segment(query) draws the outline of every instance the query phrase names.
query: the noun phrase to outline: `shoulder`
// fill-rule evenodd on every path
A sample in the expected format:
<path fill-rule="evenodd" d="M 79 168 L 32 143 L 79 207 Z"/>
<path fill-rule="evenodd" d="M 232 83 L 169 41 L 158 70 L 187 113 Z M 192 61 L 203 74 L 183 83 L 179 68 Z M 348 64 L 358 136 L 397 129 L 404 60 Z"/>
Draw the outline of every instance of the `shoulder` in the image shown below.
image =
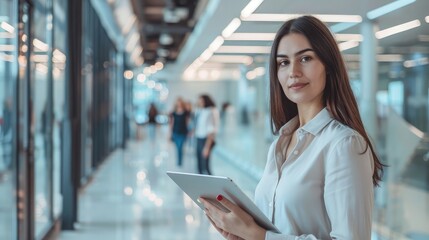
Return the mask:
<path fill-rule="evenodd" d="M 334 119 L 322 130 L 321 134 L 325 140 L 329 140 L 326 142 L 330 142 L 333 146 L 337 145 L 341 143 L 348 143 L 352 144 L 355 142 L 359 142 L 366 143 L 365 139 L 360 135 L 360 133 L 346 125 L 345 125 Z"/>
<path fill-rule="evenodd" d="M 340 166 L 344 164 L 352 164 L 349 166 L 353 166 L 357 164 L 370 164 L 371 161 L 367 161 L 372 159 L 372 154 L 367 142 L 358 132 L 351 128 L 335 120 L 333 120 L 325 129 L 326 140 L 329 141 L 326 148 L 327 152 L 327 163 L 331 165 Z M 359 161 L 355 161 L 359 159 Z"/>

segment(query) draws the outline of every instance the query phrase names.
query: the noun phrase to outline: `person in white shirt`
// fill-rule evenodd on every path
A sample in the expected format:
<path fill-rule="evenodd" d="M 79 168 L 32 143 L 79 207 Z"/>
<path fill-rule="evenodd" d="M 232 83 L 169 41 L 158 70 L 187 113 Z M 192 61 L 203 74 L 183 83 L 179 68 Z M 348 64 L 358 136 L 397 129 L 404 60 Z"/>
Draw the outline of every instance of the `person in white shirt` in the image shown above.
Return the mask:
<path fill-rule="evenodd" d="M 273 132 L 279 135 L 269 149 L 267 163 L 262 177 L 256 189 L 255 196 L 255 203 L 282 233 L 274 233 L 259 226 L 250 215 L 221 195 L 216 199 L 231 212 L 224 212 L 206 200 L 201 199 L 206 208 L 206 214 L 216 229 L 227 239 L 284 240 L 309 239 L 334 239 L 363 240 L 371 238 L 371 229 L 373 198 L 373 187 L 378 185 L 384 165 L 380 161 L 377 156 L 362 123 L 356 101 L 350 86 L 345 65 L 336 42 L 329 30 L 320 20 L 311 16 L 303 16 L 288 21 L 279 29 L 273 43 L 270 60 L 270 107 Z"/>
<path fill-rule="evenodd" d="M 215 138 L 218 131 L 219 125 L 219 113 L 213 101 L 210 96 L 204 94 L 199 97 L 198 101 L 198 105 L 200 108 L 196 113 L 195 136 L 197 140 L 197 146 L 196 150 L 198 171 L 201 174 L 206 174 L 211 175 L 210 165 L 209 162 L 211 153 L 213 148 L 215 144 Z"/>

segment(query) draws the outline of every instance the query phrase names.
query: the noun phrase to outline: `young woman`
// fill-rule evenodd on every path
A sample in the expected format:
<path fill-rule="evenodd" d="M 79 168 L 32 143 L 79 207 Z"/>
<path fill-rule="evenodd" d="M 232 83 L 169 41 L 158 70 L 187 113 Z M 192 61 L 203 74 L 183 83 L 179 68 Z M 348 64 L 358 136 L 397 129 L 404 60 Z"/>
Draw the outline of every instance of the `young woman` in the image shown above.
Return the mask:
<path fill-rule="evenodd" d="M 174 111 L 170 115 L 170 127 L 172 139 L 176 146 L 177 150 L 177 165 L 182 167 L 183 159 L 183 150 L 184 144 L 186 140 L 188 132 L 189 118 L 189 114 L 185 108 L 185 103 L 182 98 L 178 98 L 175 104 Z"/>
<path fill-rule="evenodd" d="M 265 169 L 255 193 L 255 203 L 282 233 L 270 232 L 257 225 L 247 213 L 219 194 L 217 200 L 232 212 L 225 213 L 203 199 L 208 217 L 219 232 L 227 239 L 350 239 L 362 240 L 371 238 L 371 219 L 373 203 L 373 186 L 379 182 L 383 166 L 376 155 L 373 147 L 363 126 L 355 99 L 350 86 L 345 66 L 336 42 L 329 30 L 320 20 L 311 16 L 304 16 L 288 21 L 280 28 L 273 42 L 270 60 L 270 94 L 271 116 L 274 133 L 279 135 L 270 148 Z"/>
<path fill-rule="evenodd" d="M 210 165 L 209 161 L 212 150 L 215 143 L 215 138 L 218 131 L 219 123 L 219 113 L 213 101 L 210 96 L 204 94 L 199 97 L 198 101 L 198 105 L 200 109 L 196 114 L 195 136 L 197 140 L 197 160 L 198 172 L 201 174 L 206 174 L 211 175 Z"/>

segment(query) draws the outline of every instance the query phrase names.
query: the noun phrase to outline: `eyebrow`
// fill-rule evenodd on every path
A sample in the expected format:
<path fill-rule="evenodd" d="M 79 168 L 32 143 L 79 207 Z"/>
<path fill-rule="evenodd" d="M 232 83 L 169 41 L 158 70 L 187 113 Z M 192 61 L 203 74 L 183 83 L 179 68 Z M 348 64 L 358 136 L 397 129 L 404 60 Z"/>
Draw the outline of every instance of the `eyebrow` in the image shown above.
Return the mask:
<path fill-rule="evenodd" d="M 314 50 L 310 48 L 306 48 L 306 49 L 301 50 L 294 54 L 296 56 L 297 56 L 303 53 L 309 51 L 313 51 L 314 53 Z M 276 56 L 277 58 L 288 57 L 287 55 L 283 54 L 279 54 Z"/>

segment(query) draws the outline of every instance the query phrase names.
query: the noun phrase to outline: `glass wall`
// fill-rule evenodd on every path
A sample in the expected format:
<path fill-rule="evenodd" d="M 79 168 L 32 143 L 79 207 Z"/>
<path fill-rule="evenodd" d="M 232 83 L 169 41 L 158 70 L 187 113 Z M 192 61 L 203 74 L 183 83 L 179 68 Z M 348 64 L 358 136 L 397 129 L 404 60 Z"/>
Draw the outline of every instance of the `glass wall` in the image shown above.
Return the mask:
<path fill-rule="evenodd" d="M 14 144 L 16 140 L 17 90 L 16 91 L 17 71 L 17 38 L 18 34 L 17 13 L 17 0 L 13 1 L 7 0 L 0 0 L 0 239 L 16 239 L 17 235 L 16 180 L 16 144 Z"/>
<path fill-rule="evenodd" d="M 122 127 L 123 129 L 123 94 L 124 90 L 123 83 L 123 66 L 122 53 L 118 53 L 117 49 L 105 30 L 97 14 L 90 1 L 85 1 L 83 4 L 83 22 L 82 67 L 83 71 L 81 116 L 81 143 L 82 153 L 80 175 L 80 184 L 85 184 L 88 178 L 94 170 L 107 156 L 111 152 L 117 147 L 121 145 L 123 138 Z"/>
<path fill-rule="evenodd" d="M 62 138 L 61 131 L 66 109 L 66 90 L 65 86 L 66 82 L 66 72 L 65 70 L 67 62 L 66 52 L 67 52 L 66 40 L 67 32 L 67 0 L 54 0 L 54 23 L 53 28 L 54 26 L 53 46 L 54 46 L 52 62 L 53 66 L 52 73 L 53 80 L 52 82 L 53 86 L 52 88 L 53 92 L 52 137 L 53 154 L 52 152 L 53 164 L 53 214 L 55 219 L 61 214 L 62 204 L 62 199 L 60 186 L 61 180 L 61 168 L 62 144 L 61 140 Z"/>
<path fill-rule="evenodd" d="M 52 222 L 52 214 L 51 210 L 52 202 L 52 180 L 51 176 L 52 172 L 52 159 L 51 150 L 52 128 L 53 118 L 50 79 L 51 81 L 52 59 L 51 51 L 52 45 L 52 15 L 50 7 L 51 2 L 48 0 L 39 0 L 34 2 L 34 8 L 32 26 L 32 40 L 33 50 L 30 57 L 31 63 L 31 110 L 31 134 L 33 139 L 34 149 L 34 195 L 35 238 L 40 237 L 48 231 Z"/>
<path fill-rule="evenodd" d="M 429 222 L 429 212 L 424 210 L 427 206 L 427 200 L 429 196 L 429 149 L 428 126 L 429 118 L 428 114 L 429 100 L 429 42 L 419 41 L 397 49 L 388 53 L 401 55 L 403 61 L 394 63 L 379 63 L 378 109 L 379 137 L 378 151 L 384 162 L 388 164 L 382 187 L 377 189 L 376 204 L 375 227 L 384 226 L 390 229 L 389 235 L 391 239 L 402 237 L 413 239 L 429 239 L 429 232 L 427 226 Z"/>

